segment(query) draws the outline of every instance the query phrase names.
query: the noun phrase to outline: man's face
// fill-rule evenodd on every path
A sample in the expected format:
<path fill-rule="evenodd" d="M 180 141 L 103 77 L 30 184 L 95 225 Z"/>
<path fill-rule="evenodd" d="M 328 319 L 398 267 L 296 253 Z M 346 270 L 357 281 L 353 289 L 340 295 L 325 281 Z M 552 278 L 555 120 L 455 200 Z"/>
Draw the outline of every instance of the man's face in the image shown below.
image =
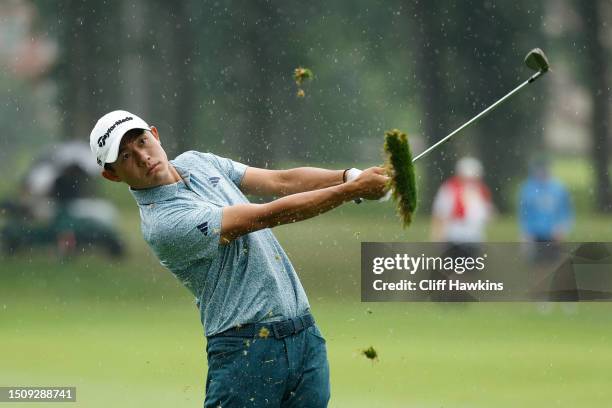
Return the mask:
<path fill-rule="evenodd" d="M 104 169 L 103 176 L 112 181 L 120 181 L 124 182 L 135 189 L 141 189 L 148 188 L 168 183 L 172 178 L 168 161 L 167 156 L 159 141 L 159 136 L 156 128 L 152 127 L 150 132 L 145 130 L 140 136 L 134 138 L 122 140 L 119 150 L 119 154 L 117 160 L 112 165 L 113 172 Z"/>

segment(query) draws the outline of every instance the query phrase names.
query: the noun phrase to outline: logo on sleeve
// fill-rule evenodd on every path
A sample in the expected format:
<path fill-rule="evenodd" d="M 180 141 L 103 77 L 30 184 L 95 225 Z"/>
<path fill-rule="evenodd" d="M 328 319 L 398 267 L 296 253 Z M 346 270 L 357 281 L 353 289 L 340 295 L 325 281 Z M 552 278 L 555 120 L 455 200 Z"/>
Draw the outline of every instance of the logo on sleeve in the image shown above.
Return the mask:
<path fill-rule="evenodd" d="M 217 176 L 213 177 L 209 177 L 209 181 L 213 187 L 216 187 L 220 180 L 220 177 L 216 177 Z"/>
<path fill-rule="evenodd" d="M 205 222 L 197 226 L 197 229 L 201 231 L 206 237 L 208 234 L 208 222 Z"/>

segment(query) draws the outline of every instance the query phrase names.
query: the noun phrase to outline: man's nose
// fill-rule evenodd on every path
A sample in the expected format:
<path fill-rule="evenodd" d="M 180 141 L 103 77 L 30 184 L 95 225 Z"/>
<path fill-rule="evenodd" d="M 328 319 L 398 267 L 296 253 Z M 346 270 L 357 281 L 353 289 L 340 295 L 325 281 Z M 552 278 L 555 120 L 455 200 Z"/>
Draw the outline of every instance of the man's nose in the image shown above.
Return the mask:
<path fill-rule="evenodd" d="M 137 149 L 135 152 L 136 157 L 137 161 L 140 165 L 144 165 L 150 160 L 150 156 L 147 152 L 143 150 Z"/>

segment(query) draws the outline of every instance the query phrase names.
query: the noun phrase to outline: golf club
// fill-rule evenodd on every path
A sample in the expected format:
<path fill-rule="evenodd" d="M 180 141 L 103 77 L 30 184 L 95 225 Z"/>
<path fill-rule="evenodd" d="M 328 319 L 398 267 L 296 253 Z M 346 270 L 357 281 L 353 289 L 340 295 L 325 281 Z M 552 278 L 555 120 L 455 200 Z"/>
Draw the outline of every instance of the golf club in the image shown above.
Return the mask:
<path fill-rule="evenodd" d="M 525 58 L 525 63 L 530 69 L 538 71 L 528 79 L 494 103 L 454 131 L 425 150 L 412 159 L 413 163 L 433 150 L 467 127 L 475 123 L 527 85 L 533 82 L 549 70 L 549 63 L 547 57 L 541 49 L 535 48 L 528 53 Z"/>

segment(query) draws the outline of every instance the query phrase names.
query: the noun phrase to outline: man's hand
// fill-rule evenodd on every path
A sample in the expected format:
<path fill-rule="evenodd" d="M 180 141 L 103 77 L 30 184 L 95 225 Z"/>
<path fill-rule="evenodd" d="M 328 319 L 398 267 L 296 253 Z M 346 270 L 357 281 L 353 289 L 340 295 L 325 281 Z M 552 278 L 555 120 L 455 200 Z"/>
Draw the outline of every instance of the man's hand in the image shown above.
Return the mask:
<path fill-rule="evenodd" d="M 387 186 L 389 179 L 384 168 L 380 167 L 372 167 L 365 170 L 353 181 L 350 183 L 355 183 L 356 188 L 359 192 L 359 196 L 365 199 L 372 200 L 376 200 L 384 196 L 387 191 Z"/>

